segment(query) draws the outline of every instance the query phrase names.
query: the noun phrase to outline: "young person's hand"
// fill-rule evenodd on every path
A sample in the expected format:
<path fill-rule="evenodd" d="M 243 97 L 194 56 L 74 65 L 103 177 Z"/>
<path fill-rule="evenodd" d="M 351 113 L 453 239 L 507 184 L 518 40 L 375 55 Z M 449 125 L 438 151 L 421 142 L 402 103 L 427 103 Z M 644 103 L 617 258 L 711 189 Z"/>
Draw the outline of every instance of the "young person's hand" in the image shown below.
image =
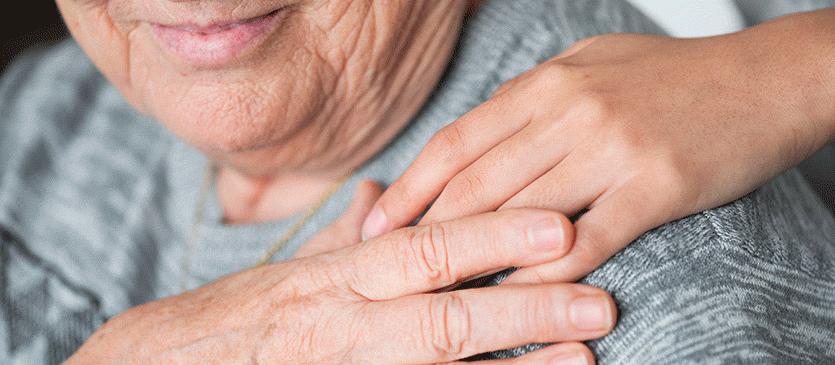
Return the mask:
<path fill-rule="evenodd" d="M 367 238 L 409 224 L 432 204 L 418 225 L 430 224 L 483 212 L 522 207 L 538 207 L 576 216 L 576 242 L 570 254 L 549 264 L 517 271 L 505 282 L 575 281 L 590 272 L 641 234 L 664 223 L 726 203 L 749 192 L 809 156 L 832 138 L 835 119 L 835 11 L 831 9 L 786 17 L 730 35 L 698 39 L 685 39 L 629 34 L 613 34 L 582 40 L 551 60 L 504 84 L 492 98 L 436 134 L 406 172 L 384 193 L 364 223 L 364 233 Z"/>

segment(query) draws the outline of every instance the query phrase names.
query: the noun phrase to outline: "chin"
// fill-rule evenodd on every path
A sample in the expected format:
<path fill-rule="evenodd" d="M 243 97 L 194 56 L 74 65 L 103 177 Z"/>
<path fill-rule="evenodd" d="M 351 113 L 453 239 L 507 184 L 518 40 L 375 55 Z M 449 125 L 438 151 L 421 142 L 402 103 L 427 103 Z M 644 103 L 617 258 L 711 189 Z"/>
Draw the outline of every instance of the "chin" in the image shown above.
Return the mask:
<path fill-rule="evenodd" d="M 322 103 L 317 100 L 316 93 L 298 91 L 283 83 L 262 81 L 262 85 L 240 81 L 235 83 L 194 83 L 190 86 L 179 88 L 169 88 L 171 97 L 163 93 L 154 94 L 150 103 L 153 107 L 152 115 L 188 144 L 206 152 L 233 154 L 249 152 L 284 143 L 302 131 L 311 127 L 311 120 L 318 119 Z"/>
<path fill-rule="evenodd" d="M 243 154 L 264 149 L 274 145 L 279 145 L 291 138 L 294 133 L 293 128 L 289 128 L 289 124 L 294 123 L 276 122 L 281 119 L 259 116 L 242 115 L 226 115 L 220 118 L 205 118 L 197 117 L 179 120 L 173 123 L 163 123 L 169 128 L 180 138 L 187 143 L 200 150 L 213 155 L 228 154 Z"/>

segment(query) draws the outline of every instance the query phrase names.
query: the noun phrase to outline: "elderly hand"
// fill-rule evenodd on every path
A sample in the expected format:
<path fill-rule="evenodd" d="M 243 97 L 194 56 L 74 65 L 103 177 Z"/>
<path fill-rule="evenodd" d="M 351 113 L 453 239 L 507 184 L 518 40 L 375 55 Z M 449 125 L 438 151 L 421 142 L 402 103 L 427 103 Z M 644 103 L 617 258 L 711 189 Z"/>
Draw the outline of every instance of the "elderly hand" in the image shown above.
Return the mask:
<path fill-rule="evenodd" d="M 407 171 L 383 195 L 363 225 L 367 238 L 410 223 L 432 203 L 419 225 L 432 224 L 476 213 L 522 207 L 545 208 L 580 217 L 576 222 L 577 237 L 572 252 L 551 263 L 517 271 L 504 282 L 509 283 L 579 280 L 644 232 L 662 224 L 737 199 L 808 156 L 832 137 L 835 69 L 831 63 L 833 52 L 832 9 L 784 18 L 739 33 L 713 38 L 687 39 L 625 34 L 606 35 L 581 41 L 553 59 L 504 84 L 491 99 L 436 134 Z"/>
<path fill-rule="evenodd" d="M 335 363 L 418 364 L 449 362 L 475 354 L 537 342 L 580 341 L 599 337 L 612 330 L 615 313 L 613 301 L 602 290 L 579 284 L 515 285 L 441 293 L 430 293 L 467 277 L 508 266 L 525 267 L 557 259 L 570 250 L 574 230 L 564 215 L 551 212 L 526 209 L 484 214 L 441 223 L 401 229 L 333 252 L 257 267 L 227 276 L 193 291 L 133 308 L 108 321 L 66 364 L 224 364 L 237 363 L 282 364 Z M 581 344 L 570 342 L 554 345 L 517 359 L 501 360 L 495 364 L 594 362 L 588 349 Z M 373 184 L 363 183 L 348 217 L 364 209 L 376 198 Z M 313 240 L 332 239 L 334 232 L 325 233 Z M 357 233 L 361 219 L 347 218 L 355 221 Z"/>

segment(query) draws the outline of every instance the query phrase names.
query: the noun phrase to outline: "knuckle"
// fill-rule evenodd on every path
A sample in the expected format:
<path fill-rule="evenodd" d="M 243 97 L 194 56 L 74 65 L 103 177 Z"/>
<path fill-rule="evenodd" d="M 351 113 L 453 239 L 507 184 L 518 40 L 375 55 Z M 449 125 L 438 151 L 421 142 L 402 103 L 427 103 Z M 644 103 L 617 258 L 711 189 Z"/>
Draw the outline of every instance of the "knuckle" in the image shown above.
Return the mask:
<path fill-rule="evenodd" d="M 420 187 L 415 185 L 420 182 L 409 178 L 404 176 L 392 183 L 382 196 L 377 200 L 380 207 L 387 215 L 394 217 L 398 214 L 408 211 L 414 207 L 414 202 L 420 201 L 419 197 L 416 193 Z"/>
<path fill-rule="evenodd" d="M 536 189 L 526 189 L 516 195 L 503 204 L 501 209 L 516 208 L 521 208 L 525 207 L 530 208 L 548 209 L 558 211 L 562 210 L 559 202 L 569 201 L 568 190 L 563 180 L 556 180 L 541 184 L 531 184 Z"/>
<path fill-rule="evenodd" d="M 557 61 L 547 61 L 524 74 L 524 79 L 517 83 L 529 95 L 536 95 L 540 97 L 543 95 L 555 95 L 555 91 L 563 90 L 564 91 L 575 89 L 578 83 L 574 75 L 577 71 L 577 66 L 565 63 L 561 60 Z"/>
<path fill-rule="evenodd" d="M 623 136 L 621 132 L 621 121 L 614 110 L 608 97 L 591 90 L 582 90 L 575 93 L 562 115 L 559 123 L 555 123 L 554 127 L 560 126 L 567 127 L 580 138 L 594 137 L 594 139 L 606 141 L 608 145 L 616 144 Z M 549 132 L 559 132 L 559 130 L 553 129 Z"/>
<path fill-rule="evenodd" d="M 589 88 L 595 84 L 595 78 L 591 77 L 598 71 L 594 67 L 583 63 L 579 63 L 570 58 L 567 58 L 547 61 L 537 71 L 538 85 L 549 89 L 560 88 L 566 90 L 570 90 L 574 93 L 578 93 Z"/>
<path fill-rule="evenodd" d="M 567 81 L 572 81 L 572 75 L 577 71 L 577 66 L 558 60 L 560 61 L 551 61 L 544 64 L 542 68 L 537 71 L 538 75 L 542 81 L 549 85 L 561 84 Z"/>
<path fill-rule="evenodd" d="M 469 309 L 458 291 L 434 296 L 430 302 L 428 319 L 425 323 L 423 334 L 426 348 L 442 358 L 452 359 L 457 358 L 467 350 L 471 341 L 471 315 Z"/>
<path fill-rule="evenodd" d="M 417 270 L 417 274 L 426 280 L 437 285 L 442 286 L 450 285 L 456 281 L 451 271 L 447 237 L 447 229 L 441 224 L 432 224 L 426 226 L 415 228 L 416 232 L 412 237 L 411 244 L 411 254 Z"/>
<path fill-rule="evenodd" d="M 605 257 L 605 252 L 609 251 L 606 243 L 609 242 L 608 231 L 604 228 L 597 225 L 586 225 L 582 231 L 578 231 L 575 245 L 572 250 L 580 262 L 588 265 L 592 265 L 602 261 Z"/>
<path fill-rule="evenodd" d="M 660 182 L 662 190 L 666 198 L 676 198 L 683 197 L 687 189 L 686 187 L 691 184 L 690 179 L 686 178 L 686 173 L 673 161 L 669 161 L 659 158 L 649 169 L 649 181 L 655 181 Z M 652 195 L 646 197 L 652 199 Z"/>
<path fill-rule="evenodd" d="M 572 109 L 572 112 L 587 116 L 587 120 L 598 121 L 607 121 L 612 114 L 608 99 L 605 96 L 592 91 L 586 91 L 577 96 Z"/>
<path fill-rule="evenodd" d="M 509 90 L 518 83 L 519 80 L 518 77 L 516 78 L 511 79 L 499 86 L 493 94 L 494 97 L 504 93 L 505 92 Z"/>
<path fill-rule="evenodd" d="M 483 201 L 486 185 L 482 177 L 477 174 L 465 171 L 459 174 L 452 179 L 444 192 L 442 192 L 440 199 L 452 203 L 453 206 L 462 207 L 470 207 L 480 205 Z"/>
<path fill-rule="evenodd" d="M 681 157 L 677 157 L 673 155 L 669 157 L 663 171 L 667 183 L 669 195 L 667 198 L 672 200 L 695 201 L 700 192 L 700 187 L 704 186 L 703 182 L 706 178 L 691 169 L 692 163 Z"/>
<path fill-rule="evenodd" d="M 684 215 L 695 212 L 701 198 L 700 182 L 701 177 L 690 173 L 687 167 L 688 163 L 668 153 L 651 155 L 651 160 L 646 162 L 645 172 L 641 180 L 632 186 L 631 191 L 637 204 L 642 202 L 646 205 L 653 207 L 652 211 L 646 210 L 645 214 L 651 215 L 660 220 L 657 224 L 661 224 L 674 218 L 678 215 Z"/>
<path fill-rule="evenodd" d="M 553 296 L 543 293 L 536 295 L 529 295 L 523 309 L 523 319 L 519 324 L 525 333 L 540 338 L 553 338 L 558 334 L 554 332 L 559 326 L 555 325 L 554 314 L 561 310 L 556 303 L 557 303 Z"/>
<path fill-rule="evenodd" d="M 466 150 L 465 136 L 461 128 L 455 122 L 443 128 L 434 135 L 427 144 L 427 149 L 434 151 L 438 162 L 443 165 L 453 164 L 459 162 L 462 155 Z"/>

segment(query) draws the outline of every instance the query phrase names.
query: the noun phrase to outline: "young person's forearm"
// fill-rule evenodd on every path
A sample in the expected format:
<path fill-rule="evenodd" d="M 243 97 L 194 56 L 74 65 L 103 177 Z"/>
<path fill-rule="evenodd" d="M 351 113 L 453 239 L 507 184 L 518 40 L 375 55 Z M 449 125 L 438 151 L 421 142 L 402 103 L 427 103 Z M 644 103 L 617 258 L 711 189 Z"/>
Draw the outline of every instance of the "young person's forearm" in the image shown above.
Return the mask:
<path fill-rule="evenodd" d="M 758 69 L 765 92 L 771 93 L 770 98 L 773 103 L 785 103 L 787 107 L 792 107 L 802 121 L 806 121 L 817 139 L 811 148 L 816 149 L 835 139 L 835 8 L 784 16 L 748 29 L 740 33 L 749 43 L 746 52 L 750 52 L 747 56 L 748 63 Z"/>

